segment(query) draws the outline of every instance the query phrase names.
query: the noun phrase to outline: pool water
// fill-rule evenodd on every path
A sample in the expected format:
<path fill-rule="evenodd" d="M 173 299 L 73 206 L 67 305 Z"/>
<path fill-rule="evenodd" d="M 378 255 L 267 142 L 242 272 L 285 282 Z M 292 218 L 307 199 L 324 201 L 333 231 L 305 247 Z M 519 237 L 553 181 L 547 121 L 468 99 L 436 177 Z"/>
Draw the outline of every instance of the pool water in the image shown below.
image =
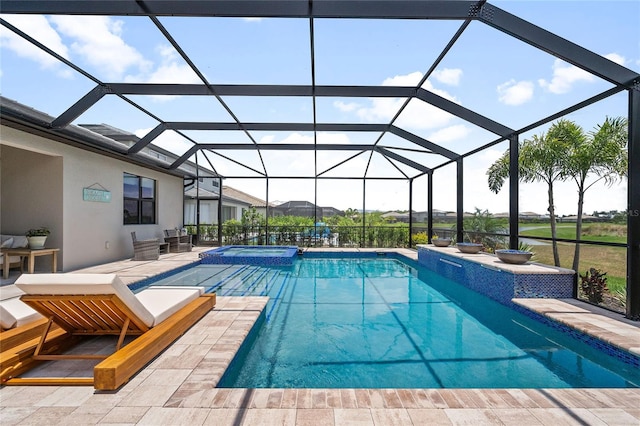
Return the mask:
<path fill-rule="evenodd" d="M 634 368 L 484 297 L 417 265 L 411 266 L 395 259 L 312 259 L 305 258 L 296 261 L 292 268 L 229 267 L 215 270 L 210 266 L 193 268 L 210 270 L 190 273 L 192 279 L 179 280 L 186 285 L 204 285 L 222 295 L 267 295 L 271 297 L 262 321 L 245 343 L 218 385 L 219 387 L 270 388 L 502 388 L 637 387 L 640 383 L 640 374 Z"/>
<path fill-rule="evenodd" d="M 201 263 L 210 264 L 240 264 L 270 266 L 291 266 L 298 252 L 298 246 L 226 246 L 200 253 Z"/>
<path fill-rule="evenodd" d="M 231 247 L 219 253 L 223 256 L 282 256 L 286 254 L 288 250 L 286 249 L 273 249 L 265 248 L 261 249 L 253 248 Z"/>

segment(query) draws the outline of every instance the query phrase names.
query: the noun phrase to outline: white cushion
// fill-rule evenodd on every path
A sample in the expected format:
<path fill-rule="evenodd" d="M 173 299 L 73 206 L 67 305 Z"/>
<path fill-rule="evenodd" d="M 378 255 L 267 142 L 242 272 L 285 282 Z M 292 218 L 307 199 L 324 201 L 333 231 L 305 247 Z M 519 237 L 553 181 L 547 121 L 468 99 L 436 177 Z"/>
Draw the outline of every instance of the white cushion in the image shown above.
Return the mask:
<path fill-rule="evenodd" d="M 13 243 L 11 247 L 12 248 L 24 248 L 28 247 L 28 240 L 26 236 L 14 236 L 13 239 Z"/>
<path fill-rule="evenodd" d="M 202 287 L 166 287 L 158 286 L 146 289 L 135 295 L 138 300 L 149 310 L 154 317 L 154 321 L 153 325 L 157 325 L 179 310 L 193 300 L 197 299 L 201 294 Z"/>
<path fill-rule="evenodd" d="M 11 248 L 12 245 L 14 241 L 13 237 L 11 237 L 2 242 L 2 243 L 0 246 L 0 248 Z"/>
<path fill-rule="evenodd" d="M 136 297 L 126 285 L 114 274 L 22 274 L 14 284 L 27 294 L 38 295 L 82 295 L 115 294 L 128 306 L 139 319 L 149 327 L 153 326 L 155 322 L 155 317 Z"/>
<path fill-rule="evenodd" d="M 5 317 L 5 312 L 16 320 L 12 326 L 18 327 L 34 321 L 42 317 L 42 315 L 16 297 L 14 298 L 0 301 L 0 312 L 4 311 L 0 316 Z M 9 327 L 5 327 L 4 319 L 3 317 L 2 326 L 4 328 L 11 328 Z"/>
<path fill-rule="evenodd" d="M 204 287 L 196 286 L 183 286 L 175 285 L 173 286 L 151 286 L 147 289 L 180 289 L 197 290 L 199 291 L 199 295 L 203 295 L 205 290 L 205 288 Z"/>
<path fill-rule="evenodd" d="M 24 294 L 24 292 L 12 284 L 12 285 L 1 286 L 0 289 L 0 301 L 20 296 Z"/>
<path fill-rule="evenodd" d="M 0 305 L 0 327 L 5 330 L 9 329 L 14 327 L 17 321 L 17 319 L 12 315 L 10 311 L 5 308 L 1 302 Z"/>

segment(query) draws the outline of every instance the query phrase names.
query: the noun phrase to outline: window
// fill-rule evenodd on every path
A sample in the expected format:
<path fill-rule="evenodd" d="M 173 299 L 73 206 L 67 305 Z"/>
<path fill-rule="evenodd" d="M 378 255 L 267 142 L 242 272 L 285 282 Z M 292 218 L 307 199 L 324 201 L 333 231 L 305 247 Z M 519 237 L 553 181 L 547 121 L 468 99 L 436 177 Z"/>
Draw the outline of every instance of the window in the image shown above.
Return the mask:
<path fill-rule="evenodd" d="M 156 181 L 152 179 L 133 175 L 124 172 L 123 180 L 124 184 L 123 188 L 124 196 L 124 224 L 156 224 Z"/>
<path fill-rule="evenodd" d="M 222 209 L 222 216 L 223 222 L 227 221 L 228 220 L 236 219 L 236 207 L 230 206 L 223 206 Z"/>

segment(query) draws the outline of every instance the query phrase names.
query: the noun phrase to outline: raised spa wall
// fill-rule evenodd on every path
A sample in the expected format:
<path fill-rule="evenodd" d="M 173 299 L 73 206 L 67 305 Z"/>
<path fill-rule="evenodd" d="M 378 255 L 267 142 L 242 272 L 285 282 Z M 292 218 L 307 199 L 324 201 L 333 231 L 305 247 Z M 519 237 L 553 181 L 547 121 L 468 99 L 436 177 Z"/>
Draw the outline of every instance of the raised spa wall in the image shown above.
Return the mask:
<path fill-rule="evenodd" d="M 430 245 L 418 245 L 418 262 L 429 269 L 466 287 L 508 306 L 513 307 L 512 298 L 573 298 L 573 285 L 575 271 L 532 262 L 520 265 L 504 263 L 494 255 L 485 253 L 471 254 L 461 253 L 455 246 L 445 247 L 437 247 Z"/>

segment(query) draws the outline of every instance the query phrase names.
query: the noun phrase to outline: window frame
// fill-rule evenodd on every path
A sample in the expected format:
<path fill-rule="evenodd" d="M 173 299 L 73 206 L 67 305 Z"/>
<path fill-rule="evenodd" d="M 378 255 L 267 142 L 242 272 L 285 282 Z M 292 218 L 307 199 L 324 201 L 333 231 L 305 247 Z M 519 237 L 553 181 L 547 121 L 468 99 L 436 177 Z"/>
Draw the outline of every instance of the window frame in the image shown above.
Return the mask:
<path fill-rule="evenodd" d="M 128 172 L 123 172 L 123 225 L 155 225 L 158 223 L 157 212 L 157 180 L 143 176 L 136 175 Z M 134 179 L 137 181 L 135 185 L 135 191 L 137 195 L 133 196 L 132 188 L 126 188 L 127 180 L 133 181 Z M 135 214 L 128 214 L 129 210 L 135 210 Z M 147 193 L 149 188 L 151 188 L 151 194 Z M 131 209 L 126 209 L 128 205 Z"/>

